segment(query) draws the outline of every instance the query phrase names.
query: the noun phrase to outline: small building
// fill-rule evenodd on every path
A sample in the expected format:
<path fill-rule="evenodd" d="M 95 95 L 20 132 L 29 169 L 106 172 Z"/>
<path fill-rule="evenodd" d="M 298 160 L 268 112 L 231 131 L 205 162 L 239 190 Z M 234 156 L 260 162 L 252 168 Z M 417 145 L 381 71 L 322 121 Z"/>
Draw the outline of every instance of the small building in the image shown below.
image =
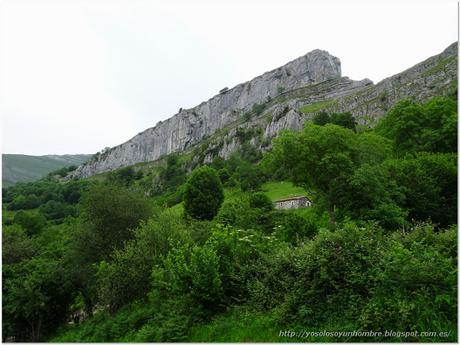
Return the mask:
<path fill-rule="evenodd" d="M 279 200 L 275 201 L 275 208 L 278 209 L 293 209 L 310 207 L 312 204 L 312 202 L 308 197 L 304 196 L 300 196 L 296 197 L 292 197 Z"/>

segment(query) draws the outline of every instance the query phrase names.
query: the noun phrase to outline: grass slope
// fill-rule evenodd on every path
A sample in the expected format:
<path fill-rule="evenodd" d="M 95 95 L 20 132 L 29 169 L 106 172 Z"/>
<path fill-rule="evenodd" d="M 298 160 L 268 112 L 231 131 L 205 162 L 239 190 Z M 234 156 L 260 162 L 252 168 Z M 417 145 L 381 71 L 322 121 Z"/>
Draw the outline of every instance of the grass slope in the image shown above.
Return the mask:
<path fill-rule="evenodd" d="M 79 165 L 89 159 L 91 155 L 77 154 L 79 155 L 53 155 L 37 156 L 14 154 L 2 154 L 2 180 L 3 186 L 11 186 L 18 182 L 28 182 L 40 179 L 42 177 L 55 170 L 72 165 Z"/>
<path fill-rule="evenodd" d="M 281 199 L 299 196 L 303 196 L 307 195 L 306 191 L 303 188 L 295 186 L 290 182 L 286 181 L 279 182 L 271 182 L 265 183 L 262 187 L 262 191 L 273 201 L 279 200 Z"/>

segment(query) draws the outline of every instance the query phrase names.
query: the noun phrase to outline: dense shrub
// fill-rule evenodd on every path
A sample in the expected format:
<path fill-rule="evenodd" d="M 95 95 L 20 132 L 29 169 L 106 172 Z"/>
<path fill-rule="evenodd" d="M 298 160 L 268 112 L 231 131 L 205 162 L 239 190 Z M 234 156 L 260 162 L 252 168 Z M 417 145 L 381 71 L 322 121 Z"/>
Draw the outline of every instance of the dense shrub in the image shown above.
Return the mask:
<path fill-rule="evenodd" d="M 134 231 L 134 239 L 126 243 L 125 248 L 114 251 L 110 262 L 103 261 L 99 265 L 98 271 L 99 299 L 113 311 L 130 302 L 147 294 L 151 287 L 151 272 L 155 264 L 160 264 L 163 257 L 167 255 L 172 247 L 186 244 L 191 242 L 191 234 L 182 217 L 169 211 L 165 211 L 157 217 L 149 220 Z"/>
<path fill-rule="evenodd" d="M 327 214 L 318 215 L 313 208 L 302 210 L 299 212 L 291 212 L 283 213 L 276 221 L 275 235 L 279 238 L 293 244 L 297 244 L 314 237 L 318 232 L 320 228 L 328 228 L 330 221 Z"/>
<path fill-rule="evenodd" d="M 74 207 L 68 204 L 53 200 L 51 200 L 40 206 L 39 210 L 41 214 L 49 220 L 55 220 L 59 221 L 67 217 L 76 215 L 77 211 Z"/>
<path fill-rule="evenodd" d="M 46 219 L 40 214 L 32 214 L 28 212 L 20 210 L 16 213 L 12 222 L 21 226 L 29 236 L 39 233 L 46 225 Z"/>
<path fill-rule="evenodd" d="M 206 220 L 212 219 L 217 213 L 224 199 L 223 188 L 217 172 L 212 168 L 204 166 L 193 171 L 193 172 L 186 184 L 184 194 L 184 208 L 185 214 L 195 219 Z"/>
<path fill-rule="evenodd" d="M 263 193 L 258 192 L 260 193 L 254 193 L 250 195 L 249 200 L 249 206 L 253 208 L 257 208 L 262 210 L 266 212 L 268 212 L 274 209 L 273 202 Z"/>
<path fill-rule="evenodd" d="M 151 215 L 152 207 L 144 196 L 121 186 L 95 185 L 83 195 L 80 205 L 81 218 L 85 224 L 75 234 L 75 243 L 82 256 L 93 262 L 99 260 L 108 258 L 113 250 L 122 248 L 124 241 L 132 238 L 132 229 L 136 228 L 142 220 L 146 220 Z"/>
<path fill-rule="evenodd" d="M 36 195 L 32 194 L 28 195 L 19 195 L 15 197 L 14 198 L 11 203 L 8 204 L 8 209 L 11 210 L 17 210 L 24 209 L 24 210 L 36 208 L 36 207 L 40 206 L 41 201 L 40 200 Z"/>
<path fill-rule="evenodd" d="M 446 98 L 438 97 L 424 104 L 420 104 L 410 100 L 404 100 L 396 104 L 381 121 L 377 125 L 376 131 L 389 138 L 394 141 L 394 150 L 400 155 L 404 155 L 405 153 L 425 151 L 434 152 L 457 152 L 457 102 L 450 98 Z"/>

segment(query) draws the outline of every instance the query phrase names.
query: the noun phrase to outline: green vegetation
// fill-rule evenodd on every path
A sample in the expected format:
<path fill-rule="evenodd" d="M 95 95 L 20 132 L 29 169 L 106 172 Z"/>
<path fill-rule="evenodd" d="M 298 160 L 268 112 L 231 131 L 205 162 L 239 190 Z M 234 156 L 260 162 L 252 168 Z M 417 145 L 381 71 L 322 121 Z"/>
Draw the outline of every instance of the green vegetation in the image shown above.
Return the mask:
<path fill-rule="evenodd" d="M 440 72 L 444 71 L 446 66 L 451 63 L 455 62 L 457 60 L 457 56 L 452 56 L 442 59 L 440 58 L 435 66 L 425 71 L 422 75 L 425 77 L 427 77 Z"/>
<path fill-rule="evenodd" d="M 161 162 L 125 168 L 87 180 L 62 182 L 46 179 L 3 189 L 3 219 L 2 238 L 3 280 L 2 327 L 3 341 L 102 342 L 258 342 L 340 341 L 407 342 L 457 341 L 457 151 L 453 142 L 456 138 L 456 101 L 440 97 L 425 104 L 404 101 L 392 108 L 375 130 L 358 133 L 344 124 L 308 122 L 301 132 L 286 131 L 275 140 L 273 150 L 262 155 L 245 147 L 226 160 L 215 158 L 208 165 L 200 166 L 191 155 L 171 155 Z M 286 336 L 286 331 L 327 331 L 391 330 L 403 332 L 446 332 L 446 336 L 370 337 Z M 312 207 L 292 210 L 275 210 L 273 200 L 306 194 L 314 202 Z"/>
<path fill-rule="evenodd" d="M 436 98 L 422 105 L 410 100 L 400 102 L 391 109 L 388 114 L 376 127 L 376 132 L 390 139 L 394 142 L 395 151 L 400 155 L 416 151 L 437 152 L 454 152 L 457 148 L 457 102 L 449 98 Z"/>
<path fill-rule="evenodd" d="M 216 171 L 212 168 L 205 166 L 192 171 L 193 172 L 185 186 L 184 197 L 184 208 L 185 214 L 195 219 L 204 220 L 212 220 L 217 213 L 224 199 L 223 188 L 219 177 Z"/>
<path fill-rule="evenodd" d="M 353 116 L 350 112 L 340 113 L 333 113 L 329 115 L 326 111 L 321 111 L 313 117 L 313 123 L 321 126 L 325 125 L 329 123 L 341 126 L 356 131 L 357 123 Z"/>
<path fill-rule="evenodd" d="M 299 111 L 304 114 L 309 113 L 314 113 L 318 112 L 327 108 L 329 108 L 335 105 L 337 101 L 335 100 L 325 100 L 327 101 L 322 101 L 311 104 L 309 104 L 299 108 Z"/>

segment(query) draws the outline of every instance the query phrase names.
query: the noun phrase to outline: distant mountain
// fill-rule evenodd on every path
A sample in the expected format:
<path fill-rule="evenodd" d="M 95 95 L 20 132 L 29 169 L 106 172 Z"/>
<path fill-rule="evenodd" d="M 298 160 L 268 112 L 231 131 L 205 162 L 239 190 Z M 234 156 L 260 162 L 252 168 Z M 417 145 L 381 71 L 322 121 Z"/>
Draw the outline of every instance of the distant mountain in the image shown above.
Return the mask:
<path fill-rule="evenodd" d="M 58 169 L 74 165 L 77 166 L 87 161 L 91 156 L 86 154 L 66 155 L 48 155 L 38 156 L 15 154 L 2 154 L 2 184 L 4 187 L 12 185 L 18 182 L 27 182 L 37 180 L 51 172 Z"/>

